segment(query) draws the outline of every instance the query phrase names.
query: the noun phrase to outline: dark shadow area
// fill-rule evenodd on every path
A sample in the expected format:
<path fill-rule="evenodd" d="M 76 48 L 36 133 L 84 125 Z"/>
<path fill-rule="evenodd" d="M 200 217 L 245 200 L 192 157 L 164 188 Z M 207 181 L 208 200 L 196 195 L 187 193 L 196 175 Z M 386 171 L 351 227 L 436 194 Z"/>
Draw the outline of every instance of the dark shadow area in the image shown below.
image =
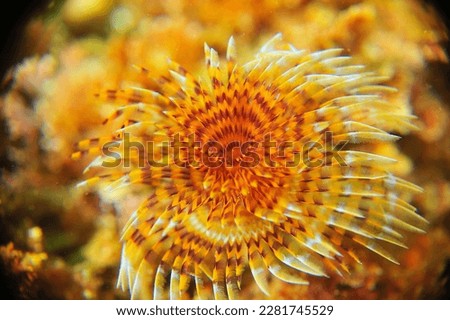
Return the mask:
<path fill-rule="evenodd" d="M 0 41 L 1 45 L 0 58 L 0 71 L 1 79 L 4 79 L 4 76 L 9 68 L 21 60 L 24 56 L 23 47 L 23 43 L 20 39 L 22 38 L 26 23 L 31 17 L 45 9 L 50 1 L 46 0 L 17 0 L 7 5 L 4 5 L 2 10 L 0 10 L 0 18 L 2 22 L 2 28 L 0 28 Z"/>

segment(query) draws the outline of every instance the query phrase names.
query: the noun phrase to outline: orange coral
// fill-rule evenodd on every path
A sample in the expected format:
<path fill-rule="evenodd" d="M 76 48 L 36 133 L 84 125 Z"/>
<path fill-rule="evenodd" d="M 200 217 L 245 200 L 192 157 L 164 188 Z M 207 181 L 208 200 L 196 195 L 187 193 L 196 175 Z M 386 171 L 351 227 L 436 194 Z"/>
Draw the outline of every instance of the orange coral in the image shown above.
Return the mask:
<path fill-rule="evenodd" d="M 112 289 L 119 254 L 117 242 L 105 240 L 100 214 L 116 209 L 115 222 L 120 229 L 148 191 L 148 186 L 122 188 L 123 198 L 105 188 L 99 189 L 99 199 L 72 187 L 86 161 L 71 161 L 68 155 L 76 141 L 88 137 L 108 135 L 117 128 L 117 120 L 104 126 L 98 125 L 112 108 L 106 104 L 99 107 L 93 94 L 101 88 L 136 87 L 159 90 L 154 80 L 166 72 L 166 59 L 171 58 L 188 67 L 192 74 L 202 74 L 202 45 L 205 40 L 223 56 L 226 51 L 226 39 L 234 33 L 239 44 L 240 61 L 252 61 L 255 49 L 276 32 L 280 32 L 298 48 L 314 51 L 332 47 L 343 47 L 345 54 L 351 54 L 355 63 L 360 63 L 390 79 L 385 83 L 398 89 L 397 93 L 383 94 L 383 99 L 396 106 L 402 115 L 417 114 L 420 129 L 397 143 L 374 143 L 350 146 L 352 150 L 373 153 L 398 160 L 382 167 L 397 176 L 413 181 L 426 190 L 417 196 L 405 194 L 403 200 L 410 202 L 431 222 L 427 235 L 411 235 L 401 240 L 411 249 L 395 251 L 395 246 L 385 245 L 390 254 L 400 261 L 400 267 L 351 245 L 364 265 L 348 263 L 351 276 L 341 277 L 330 271 L 328 278 L 303 275 L 310 286 L 294 286 L 270 278 L 271 298 L 411 298 L 436 297 L 444 282 L 438 280 L 450 255 L 450 233 L 448 195 L 449 136 L 446 128 L 449 118 L 447 86 L 448 60 L 442 44 L 448 37 L 441 20 L 423 1 L 345 0 L 339 1 L 321 0 L 207 1 L 177 0 L 85 0 L 83 4 L 96 3 L 101 10 L 70 10 L 76 0 L 50 7 L 49 15 L 34 17 L 27 29 L 20 54 L 39 55 L 29 58 L 14 68 L 4 96 L 0 100 L 1 135 L 0 160 L 2 164 L 0 196 L 0 239 L 4 245 L 12 240 L 19 247 L 23 247 L 24 231 L 32 225 L 42 226 L 47 245 L 43 248 L 52 259 L 62 254 L 71 264 L 58 263 L 58 272 L 69 281 L 52 281 L 40 283 L 49 297 L 103 298 L 124 297 L 121 291 Z M 240 297 L 247 298 L 261 297 L 249 270 L 242 275 Z M 55 242 L 75 235 L 77 241 L 65 244 L 63 249 L 54 250 Z M 62 283 L 72 283 L 71 274 L 76 274 L 82 290 L 62 287 Z M 97 261 L 94 252 L 102 245 L 109 254 Z M 152 77 L 131 68 L 136 64 L 151 70 Z M 46 263 L 43 267 L 52 279 L 55 271 Z M 85 256 L 78 256 L 84 243 L 88 249 Z M 112 222 L 106 233 L 116 231 Z M 62 204 L 54 207 L 55 199 Z"/>
<path fill-rule="evenodd" d="M 403 198 L 421 190 L 414 185 L 395 177 L 383 168 L 393 160 L 374 154 L 333 147 L 338 144 L 369 143 L 375 141 L 395 141 L 397 137 L 384 131 L 408 132 L 412 127 L 410 117 L 380 98 L 392 90 L 379 84 L 381 78 L 355 65 L 337 49 L 308 53 L 281 42 L 281 36 L 277 35 L 262 47 L 256 58 L 242 65 L 238 63 L 233 39 L 228 43 L 226 69 L 221 69 L 218 53 L 205 45 L 207 80 L 198 80 L 178 64 L 171 62 L 169 74 L 153 80 L 157 89 L 135 88 L 105 91 L 100 97 L 123 105 L 106 122 L 121 119 L 122 127 L 109 136 L 81 141 L 72 157 L 76 159 L 86 153 L 97 155 L 86 171 L 97 169 L 96 176 L 83 183 L 91 186 L 103 181 L 110 181 L 109 190 L 142 183 L 150 188 L 150 195 L 129 220 L 122 236 L 123 248 L 119 284 L 130 289 L 133 297 L 185 297 L 193 277 L 199 297 L 237 298 L 244 270 L 248 264 L 262 292 L 269 293 L 267 278 L 268 272 L 289 283 L 308 284 L 301 272 L 323 276 L 329 271 L 347 272 L 351 260 L 360 261 L 347 242 L 356 242 L 394 262 L 395 258 L 379 244 L 379 240 L 403 246 L 400 230 L 421 232 L 427 224 Z M 164 149 L 164 144 L 169 142 L 172 149 Z"/>

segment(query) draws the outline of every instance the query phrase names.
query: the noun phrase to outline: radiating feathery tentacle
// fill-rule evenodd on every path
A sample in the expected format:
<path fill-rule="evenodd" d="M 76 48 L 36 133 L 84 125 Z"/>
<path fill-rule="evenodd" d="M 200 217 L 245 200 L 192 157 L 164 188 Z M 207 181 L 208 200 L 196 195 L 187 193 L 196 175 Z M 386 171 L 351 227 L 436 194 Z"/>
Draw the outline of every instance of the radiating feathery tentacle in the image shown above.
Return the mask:
<path fill-rule="evenodd" d="M 103 123 L 110 133 L 104 136 L 80 141 L 74 147 L 73 159 L 89 156 L 95 157 L 84 172 L 92 177 L 79 185 L 112 193 L 122 189 L 128 192 L 135 184 L 148 187 L 148 196 L 124 226 L 121 239 L 123 245 L 118 287 L 130 291 L 132 298 L 182 299 L 195 296 L 204 299 L 238 299 L 248 268 L 261 292 L 270 295 L 269 281 L 272 276 L 287 282 L 306 285 L 310 276 L 330 277 L 333 271 L 342 276 L 351 272 L 351 263 L 363 263 L 352 246 L 358 244 L 395 263 L 396 257 L 383 247 L 383 242 L 405 248 L 404 232 L 425 232 L 427 222 L 408 201 L 422 189 L 393 175 L 387 170 L 396 160 L 354 146 L 360 144 L 393 143 L 399 136 L 415 129 L 412 116 L 385 99 L 395 90 L 383 84 L 387 79 L 356 64 L 338 48 L 309 52 L 283 42 L 281 34 L 277 34 L 264 45 L 252 60 L 243 63 L 239 61 L 234 38 L 229 39 L 224 67 L 216 51 L 205 44 L 206 78 L 199 78 L 177 63 L 169 60 L 166 75 L 153 78 L 148 68 L 136 67 L 151 83 L 151 88 L 135 87 L 102 91 L 97 95 L 100 101 L 116 104 L 117 108 Z"/>

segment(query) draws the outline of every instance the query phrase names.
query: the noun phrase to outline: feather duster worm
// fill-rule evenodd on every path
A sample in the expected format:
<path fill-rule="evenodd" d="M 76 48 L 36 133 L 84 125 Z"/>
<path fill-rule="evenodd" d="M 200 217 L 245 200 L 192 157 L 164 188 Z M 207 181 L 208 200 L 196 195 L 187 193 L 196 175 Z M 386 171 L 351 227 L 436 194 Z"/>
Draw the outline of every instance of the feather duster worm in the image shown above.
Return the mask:
<path fill-rule="evenodd" d="M 194 291 L 200 298 L 237 299 L 244 271 L 249 268 L 257 284 L 264 293 L 269 294 L 268 280 L 271 275 L 290 283 L 308 284 L 305 275 L 325 276 L 331 272 L 348 272 L 348 263 L 359 260 L 351 247 L 357 243 L 394 262 L 394 258 L 382 245 L 383 241 L 403 247 L 403 231 L 422 232 L 427 223 L 406 200 L 420 188 L 389 173 L 384 169 L 393 159 L 351 148 L 354 144 L 397 140 L 397 136 L 387 132 L 406 133 L 413 128 L 411 118 L 382 98 L 393 89 L 380 84 L 384 79 L 355 64 L 337 48 L 309 53 L 282 42 L 281 35 L 277 35 L 264 45 L 254 59 L 244 64 L 237 63 L 233 37 L 229 41 L 225 63 L 220 63 L 217 51 L 205 45 L 207 75 L 200 80 L 174 62 L 169 62 L 169 74 L 153 79 L 145 68 L 138 69 L 152 81 L 152 88 L 134 88 L 104 91 L 100 97 L 121 105 L 105 122 L 118 122 L 121 127 L 110 136 L 78 142 L 73 158 L 88 154 L 98 155 L 87 169 L 98 167 L 94 177 L 81 184 L 90 186 L 106 180 L 111 189 L 137 184 L 148 185 L 148 198 L 132 215 L 122 233 L 123 250 L 118 285 L 130 291 L 133 298 L 184 298 Z"/>

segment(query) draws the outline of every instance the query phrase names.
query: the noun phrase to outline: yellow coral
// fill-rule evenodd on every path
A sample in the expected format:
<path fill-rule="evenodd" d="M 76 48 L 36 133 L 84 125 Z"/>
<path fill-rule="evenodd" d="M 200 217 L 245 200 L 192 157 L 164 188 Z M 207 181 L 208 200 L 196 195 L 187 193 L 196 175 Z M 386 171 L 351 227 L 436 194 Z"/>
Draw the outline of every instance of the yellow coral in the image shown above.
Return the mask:
<path fill-rule="evenodd" d="M 145 202 L 133 213 L 122 234 L 123 246 L 119 286 L 130 289 L 133 298 L 188 298 L 188 289 L 194 285 L 200 298 L 237 298 L 244 271 L 249 266 L 255 280 L 263 292 L 270 293 L 267 279 L 270 274 L 287 282 L 307 285 L 305 274 L 324 276 L 331 271 L 346 272 L 352 260 L 360 262 L 350 244 L 357 243 L 394 262 L 395 258 L 380 244 L 384 241 L 403 247 L 402 231 L 422 232 L 427 223 L 404 199 L 422 189 L 392 175 L 384 168 L 394 160 L 376 154 L 352 150 L 352 144 L 393 141 L 399 138 L 387 131 L 405 133 L 415 127 L 410 123 L 411 117 L 382 98 L 393 90 L 380 84 L 384 79 L 355 64 L 337 48 L 310 53 L 283 42 L 279 33 L 264 45 L 254 59 L 243 64 L 239 63 L 233 38 L 228 43 L 226 63 L 221 65 L 217 51 L 205 45 L 207 75 L 199 80 L 178 64 L 169 62 L 169 74 L 153 79 L 146 68 L 137 68 L 150 79 L 152 88 L 126 88 L 119 90 L 107 90 L 99 95 L 102 99 L 122 105 L 104 122 L 119 122 L 121 127 L 107 136 L 79 142 L 73 159 L 89 154 L 98 156 L 85 171 L 94 171 L 94 177 L 80 184 L 90 186 L 106 181 L 110 191 L 136 184 L 148 185 L 149 194 Z"/>

